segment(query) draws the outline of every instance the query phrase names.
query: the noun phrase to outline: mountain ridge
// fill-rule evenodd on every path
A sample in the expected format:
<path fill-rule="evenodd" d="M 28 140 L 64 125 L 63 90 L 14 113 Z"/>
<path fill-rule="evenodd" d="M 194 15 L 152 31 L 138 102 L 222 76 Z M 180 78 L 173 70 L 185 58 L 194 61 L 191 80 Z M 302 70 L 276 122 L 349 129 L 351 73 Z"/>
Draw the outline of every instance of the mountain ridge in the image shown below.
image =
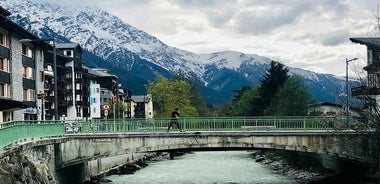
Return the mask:
<path fill-rule="evenodd" d="M 133 94 L 142 93 L 143 84 L 159 75 L 167 77 L 180 74 L 201 84 L 207 102 L 219 104 L 231 99 L 233 90 L 239 89 L 243 86 L 250 86 L 258 84 L 269 65 L 271 59 L 253 54 L 246 54 L 236 51 L 223 51 L 205 54 L 197 54 L 166 45 L 155 37 L 124 22 L 117 17 L 99 8 L 91 8 L 65 7 L 54 5 L 37 3 L 27 0 L 4 0 L 0 4 L 12 13 L 11 20 L 40 37 L 44 38 L 54 35 L 64 42 L 69 41 L 78 43 L 85 49 L 84 63 L 89 66 L 105 66 L 112 69 L 112 72 L 118 75 L 125 88 L 138 88 L 138 90 L 132 89 Z M 344 81 L 330 74 L 321 74 L 301 69 L 289 67 L 291 75 L 299 75 L 304 78 L 314 97 L 321 101 L 336 102 L 336 95 L 322 89 L 334 87 L 338 89 L 344 87 Z M 323 95 L 320 93 L 328 93 Z"/>

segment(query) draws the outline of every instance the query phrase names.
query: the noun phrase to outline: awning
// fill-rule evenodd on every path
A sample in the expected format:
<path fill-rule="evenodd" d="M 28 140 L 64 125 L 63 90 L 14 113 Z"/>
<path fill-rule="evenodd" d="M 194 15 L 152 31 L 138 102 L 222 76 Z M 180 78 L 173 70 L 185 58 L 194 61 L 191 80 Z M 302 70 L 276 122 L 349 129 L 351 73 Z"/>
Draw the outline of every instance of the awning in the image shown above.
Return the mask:
<path fill-rule="evenodd" d="M 9 99 L 0 98 L 0 111 L 7 110 L 11 110 L 15 109 L 15 110 L 19 109 L 23 109 L 28 108 L 28 105 L 20 101 L 17 101 Z"/>

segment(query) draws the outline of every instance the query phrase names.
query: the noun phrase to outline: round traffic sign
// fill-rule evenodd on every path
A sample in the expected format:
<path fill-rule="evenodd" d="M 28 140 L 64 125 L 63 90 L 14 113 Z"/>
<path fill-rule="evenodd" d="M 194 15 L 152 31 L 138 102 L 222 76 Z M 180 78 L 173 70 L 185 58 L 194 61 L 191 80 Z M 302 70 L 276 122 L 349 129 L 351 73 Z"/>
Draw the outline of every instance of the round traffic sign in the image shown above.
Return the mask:
<path fill-rule="evenodd" d="M 108 104 L 104 104 L 102 105 L 101 106 L 102 110 L 109 110 L 110 109 L 110 105 Z"/>

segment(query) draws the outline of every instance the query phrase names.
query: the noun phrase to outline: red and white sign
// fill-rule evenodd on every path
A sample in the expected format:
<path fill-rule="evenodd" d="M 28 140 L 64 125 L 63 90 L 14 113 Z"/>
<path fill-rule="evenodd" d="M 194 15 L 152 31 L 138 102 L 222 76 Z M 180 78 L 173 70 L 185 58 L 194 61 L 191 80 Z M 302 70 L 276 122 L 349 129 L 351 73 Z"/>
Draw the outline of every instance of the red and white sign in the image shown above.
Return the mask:
<path fill-rule="evenodd" d="M 110 109 L 110 105 L 108 104 L 103 104 L 102 106 L 101 104 L 101 109 L 104 110 L 109 110 Z"/>

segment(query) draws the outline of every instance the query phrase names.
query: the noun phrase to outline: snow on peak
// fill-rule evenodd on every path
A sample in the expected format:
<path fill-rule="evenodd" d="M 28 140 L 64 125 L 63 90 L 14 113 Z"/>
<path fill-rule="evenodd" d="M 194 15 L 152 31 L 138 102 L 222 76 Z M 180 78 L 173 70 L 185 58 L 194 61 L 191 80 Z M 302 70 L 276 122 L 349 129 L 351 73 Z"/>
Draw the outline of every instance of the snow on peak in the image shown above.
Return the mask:
<path fill-rule="evenodd" d="M 241 52 L 233 51 L 221 51 L 223 52 L 219 52 L 207 54 L 201 54 L 201 56 L 206 60 L 203 62 L 207 62 L 209 64 L 214 64 L 218 66 L 218 68 L 226 68 L 235 70 L 239 68 L 240 68 L 243 63 L 260 64 L 266 64 L 270 62 L 270 59 L 268 58 L 252 54 L 245 54 Z"/>
<path fill-rule="evenodd" d="M 41 37 L 53 36 L 55 37 L 62 36 L 73 42 L 79 43 L 82 47 L 109 62 L 116 62 L 125 65 L 133 65 L 133 59 L 127 57 L 127 53 L 132 53 L 145 60 L 172 72 L 182 71 L 191 76 L 195 75 L 207 84 L 204 78 L 207 66 L 214 65 L 217 69 L 221 69 L 225 68 L 240 72 L 243 67 L 247 67 L 246 72 L 251 71 L 253 67 L 266 65 L 270 63 L 271 59 L 253 54 L 245 54 L 241 52 L 231 51 L 224 51 L 207 54 L 197 54 L 169 46 L 165 44 L 153 36 L 126 23 L 117 17 L 99 8 L 84 7 L 62 6 L 54 5 L 46 3 L 39 3 L 28 0 L 1 0 L 0 5 L 9 10 L 12 14 L 12 20 L 25 23 L 24 27 Z M 291 68 L 291 72 L 314 80 L 319 78 L 316 73 L 300 69 Z"/>

